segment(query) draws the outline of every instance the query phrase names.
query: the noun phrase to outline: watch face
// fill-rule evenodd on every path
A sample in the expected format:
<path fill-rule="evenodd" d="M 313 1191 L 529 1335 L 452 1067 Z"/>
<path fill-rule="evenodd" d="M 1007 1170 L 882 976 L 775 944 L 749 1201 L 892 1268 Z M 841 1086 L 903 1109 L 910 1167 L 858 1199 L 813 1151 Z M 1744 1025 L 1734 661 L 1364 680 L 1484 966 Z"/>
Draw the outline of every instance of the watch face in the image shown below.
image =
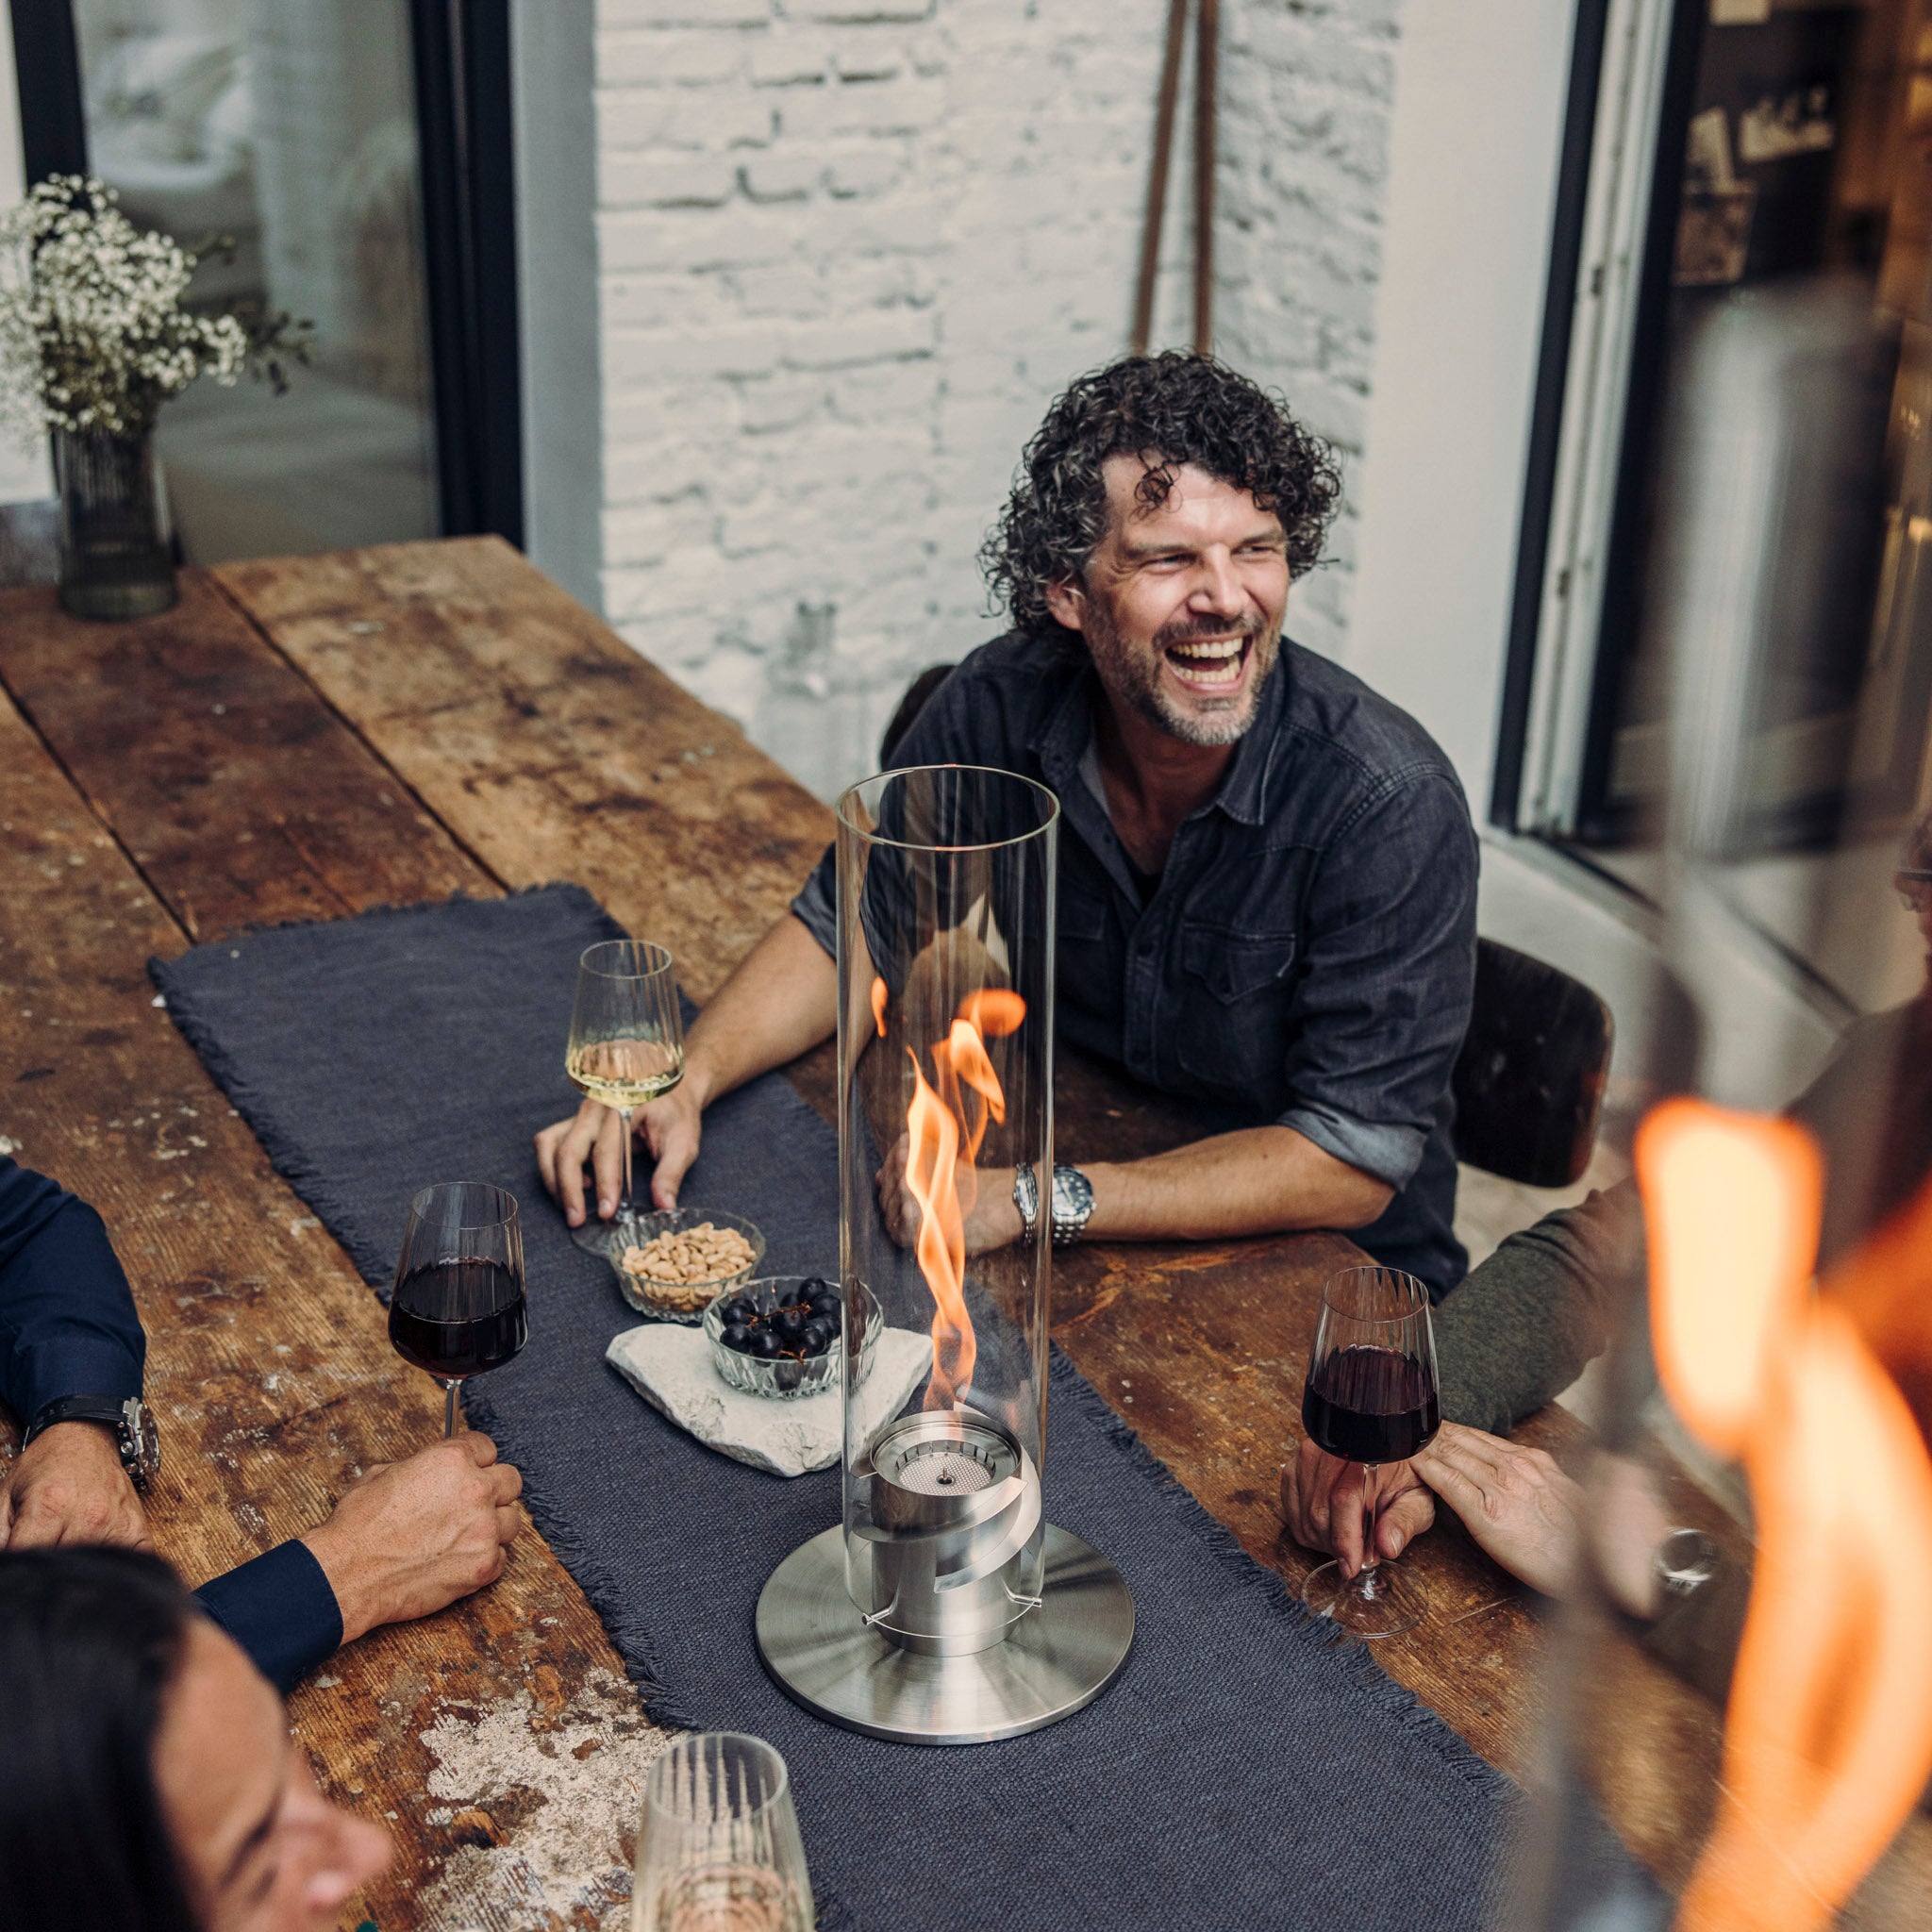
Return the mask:
<path fill-rule="evenodd" d="M 124 1411 L 124 1441 L 131 1446 L 134 1461 L 133 1473 L 145 1482 L 158 1472 L 160 1457 L 158 1428 L 152 1412 L 143 1402 L 136 1399 L 128 1402 Z"/>

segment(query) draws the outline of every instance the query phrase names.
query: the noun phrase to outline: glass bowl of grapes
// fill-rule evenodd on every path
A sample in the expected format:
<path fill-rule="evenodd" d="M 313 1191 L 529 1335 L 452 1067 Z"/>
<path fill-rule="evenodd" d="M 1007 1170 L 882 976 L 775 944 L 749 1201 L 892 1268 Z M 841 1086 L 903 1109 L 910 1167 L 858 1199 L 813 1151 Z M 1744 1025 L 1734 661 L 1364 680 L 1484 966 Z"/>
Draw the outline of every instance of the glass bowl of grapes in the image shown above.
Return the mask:
<path fill-rule="evenodd" d="M 774 1276 L 745 1281 L 719 1294 L 705 1310 L 704 1326 L 720 1376 L 731 1387 L 757 1395 L 787 1399 L 816 1394 L 838 1386 L 842 1369 L 841 1309 L 839 1289 L 824 1277 Z M 875 1305 L 869 1312 L 860 1354 L 859 1375 L 869 1371 L 883 1324 Z"/>

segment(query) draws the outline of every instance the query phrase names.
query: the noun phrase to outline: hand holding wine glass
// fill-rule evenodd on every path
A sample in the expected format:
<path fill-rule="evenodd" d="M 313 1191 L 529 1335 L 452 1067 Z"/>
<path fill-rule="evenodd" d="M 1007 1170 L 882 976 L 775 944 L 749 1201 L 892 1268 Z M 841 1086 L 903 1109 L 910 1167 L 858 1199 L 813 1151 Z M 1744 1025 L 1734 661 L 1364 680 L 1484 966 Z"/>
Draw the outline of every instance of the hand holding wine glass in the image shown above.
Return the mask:
<path fill-rule="evenodd" d="M 1403 1633 L 1421 1622 L 1426 1607 L 1412 1583 L 1376 1550 L 1377 1490 L 1374 1473 L 1383 1465 L 1407 1461 L 1434 1439 L 1440 1424 L 1439 1381 L 1427 1290 L 1422 1282 L 1401 1271 L 1368 1265 L 1342 1270 L 1326 1281 L 1304 1399 L 1303 1419 L 1311 1442 L 1330 1456 L 1363 1465 L 1362 1567 L 1347 1576 L 1339 1563 L 1323 1564 L 1305 1580 L 1304 1596 L 1310 1607 L 1357 1637 L 1371 1641 Z"/>
<path fill-rule="evenodd" d="M 515 1198 L 505 1191 L 481 1182 L 459 1182 L 427 1187 L 411 1199 L 391 1301 L 389 1333 L 396 1352 L 441 1381 L 445 1391 L 445 1439 L 455 1433 L 458 1392 L 464 1378 L 501 1365 L 520 1352 L 528 1337 L 524 1256 Z"/>
<path fill-rule="evenodd" d="M 637 1109 L 676 1087 L 683 1077 L 685 1062 L 681 1012 L 670 951 L 650 941 L 603 941 L 585 950 L 580 959 L 566 1057 L 566 1074 L 587 1098 L 615 1110 L 622 1123 L 623 1186 L 616 1215 L 611 1222 L 590 1221 L 573 1232 L 578 1246 L 611 1257 L 637 1243 L 637 1211 L 632 1201 L 632 1122 Z"/>

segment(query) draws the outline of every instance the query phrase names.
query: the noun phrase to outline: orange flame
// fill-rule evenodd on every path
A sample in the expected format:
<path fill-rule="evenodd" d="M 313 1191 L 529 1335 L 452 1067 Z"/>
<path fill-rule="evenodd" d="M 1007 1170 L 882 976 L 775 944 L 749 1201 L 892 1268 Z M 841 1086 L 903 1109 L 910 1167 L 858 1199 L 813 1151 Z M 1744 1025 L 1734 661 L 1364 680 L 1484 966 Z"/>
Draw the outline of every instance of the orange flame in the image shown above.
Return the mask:
<path fill-rule="evenodd" d="M 921 1212 L 915 1257 L 937 1305 L 933 1324 L 934 1365 L 924 1406 L 930 1409 L 950 1409 L 971 1382 L 976 1360 L 976 1341 L 964 1296 L 965 1221 L 976 1200 L 976 1158 L 989 1122 L 1006 1119 L 1005 1096 L 983 1037 L 1014 1032 L 1025 1015 L 1024 1002 L 1015 993 L 994 990 L 967 996 L 946 1037 L 931 1047 L 938 1086 L 928 1082 L 911 1048 L 914 1082 L 908 1116 L 907 1186 Z M 874 1013 L 883 1013 L 878 988 L 874 989 Z"/>
<path fill-rule="evenodd" d="M 879 1039 L 884 1039 L 887 1035 L 888 989 L 883 978 L 875 975 L 872 983 L 870 993 L 871 1008 Z"/>
<path fill-rule="evenodd" d="M 1932 1595 L 1932 1457 L 1899 1391 L 1853 1323 L 1853 1295 L 1829 1303 L 1805 1296 L 1821 1224 L 1822 1172 L 1815 1145 L 1792 1124 L 1677 1101 L 1657 1110 L 1638 1136 L 1637 1158 L 1651 1241 L 1652 1328 L 1659 1376 L 1685 1424 L 1715 1452 L 1743 1460 L 1757 1512 L 1757 1550 L 1752 1594 L 1726 1713 L 1722 1797 L 1711 1833 L 1679 1906 L 1679 1932 L 1816 1932 L 1829 1922 L 1908 1817 L 1932 1767 L 1932 1655 L 1924 1622 Z M 1872 1296 L 1871 1273 L 1855 1265 L 1846 1285 Z M 1918 1206 L 1932 1225 L 1932 1189 Z M 1923 1248 L 1914 1273 L 1932 1272 Z"/>

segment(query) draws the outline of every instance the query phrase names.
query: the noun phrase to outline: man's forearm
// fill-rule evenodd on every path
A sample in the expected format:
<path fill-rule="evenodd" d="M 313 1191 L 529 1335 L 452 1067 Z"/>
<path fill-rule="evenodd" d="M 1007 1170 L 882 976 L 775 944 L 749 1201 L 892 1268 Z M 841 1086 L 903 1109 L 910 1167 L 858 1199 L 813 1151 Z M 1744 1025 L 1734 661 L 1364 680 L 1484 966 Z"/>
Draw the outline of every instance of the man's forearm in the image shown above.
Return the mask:
<path fill-rule="evenodd" d="M 688 1039 L 686 1081 L 700 1108 L 770 1069 L 783 1065 L 828 1038 L 837 1025 L 837 968 L 799 919 L 788 913 L 772 928 L 731 974 L 694 1024 Z"/>
<path fill-rule="evenodd" d="M 1086 1229 L 1087 1238 L 1115 1240 L 1210 1240 L 1319 1227 L 1347 1229 L 1367 1225 L 1383 1212 L 1393 1194 L 1388 1185 L 1334 1158 L 1293 1128 L 1273 1125 L 1216 1136 L 1158 1156 L 1124 1163 L 1082 1166 L 1094 1190 L 1094 1207 Z"/>

